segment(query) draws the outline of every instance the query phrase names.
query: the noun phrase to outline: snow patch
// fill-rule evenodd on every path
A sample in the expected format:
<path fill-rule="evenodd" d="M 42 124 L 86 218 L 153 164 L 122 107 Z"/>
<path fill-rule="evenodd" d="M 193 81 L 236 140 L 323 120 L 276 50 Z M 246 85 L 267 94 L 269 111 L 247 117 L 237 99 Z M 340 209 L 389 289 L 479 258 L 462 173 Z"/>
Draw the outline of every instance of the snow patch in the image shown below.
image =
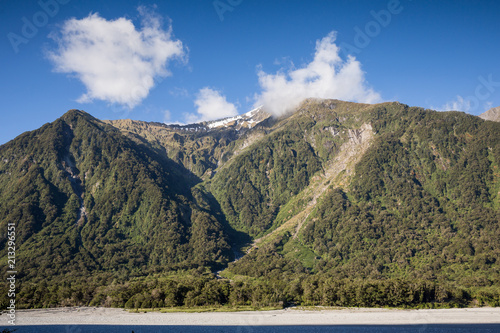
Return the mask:
<path fill-rule="evenodd" d="M 255 126 L 259 122 L 253 118 L 259 113 L 258 112 L 262 110 L 262 106 L 259 107 L 241 115 L 226 118 L 219 120 L 208 122 L 206 126 L 211 129 L 222 127 L 227 127 L 232 125 L 236 125 L 240 123 L 246 123 L 247 126 L 243 127 L 251 128 Z"/>

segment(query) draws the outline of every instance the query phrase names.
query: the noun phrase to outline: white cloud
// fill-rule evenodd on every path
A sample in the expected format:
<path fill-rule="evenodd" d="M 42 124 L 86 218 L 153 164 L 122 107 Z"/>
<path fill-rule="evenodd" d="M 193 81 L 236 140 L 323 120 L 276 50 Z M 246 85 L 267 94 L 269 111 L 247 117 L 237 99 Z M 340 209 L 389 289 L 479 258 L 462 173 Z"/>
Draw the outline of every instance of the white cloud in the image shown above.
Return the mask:
<path fill-rule="evenodd" d="M 53 37 L 57 43 L 57 49 L 47 54 L 55 66 L 55 71 L 75 75 L 85 86 L 88 91 L 79 98 L 78 102 L 89 102 L 96 99 L 127 106 L 131 109 L 145 99 L 155 84 L 155 79 L 166 77 L 171 75 L 167 68 L 168 62 L 175 58 L 183 60 L 186 56 L 186 51 L 181 41 L 173 39 L 171 25 L 163 31 L 161 18 L 153 13 L 149 12 L 143 7 L 138 7 L 141 18 L 141 26 L 138 30 L 131 20 L 122 17 L 115 20 L 107 20 L 101 17 L 96 13 L 79 20 L 74 18 L 67 20 L 62 27 L 59 36 Z"/>
<path fill-rule="evenodd" d="M 174 96 L 175 97 L 187 98 L 190 96 L 188 90 L 184 88 L 175 87 L 169 91 L 170 95 Z"/>
<path fill-rule="evenodd" d="M 485 110 L 489 110 L 489 109 L 493 108 L 493 102 L 489 101 L 488 101 L 483 104 L 485 105 L 483 105 Z"/>
<path fill-rule="evenodd" d="M 169 110 L 164 110 L 163 113 L 163 122 L 165 123 L 169 123 L 169 122 L 171 118 L 171 114 Z"/>
<path fill-rule="evenodd" d="M 188 123 L 194 123 L 204 121 L 214 120 L 237 115 L 238 111 L 235 105 L 227 101 L 225 96 L 221 95 L 220 92 L 204 86 L 198 93 L 194 102 L 194 103 L 197 108 L 197 114 L 187 114 L 186 119 Z"/>
<path fill-rule="evenodd" d="M 436 108 L 432 108 L 441 111 L 460 111 L 469 112 L 471 108 L 471 104 L 470 100 L 464 99 L 461 95 L 457 95 L 456 99 L 448 102 L 444 105 L 440 107 Z"/>
<path fill-rule="evenodd" d="M 255 96 L 255 106 L 263 105 L 267 111 L 277 115 L 281 115 L 294 109 L 306 98 L 332 98 L 357 102 L 374 103 L 381 101 L 381 96 L 366 84 L 360 62 L 350 55 L 345 62 L 339 55 L 339 49 L 335 43 L 336 33 L 332 32 L 316 43 L 316 48 L 314 59 L 302 68 L 290 70 L 286 73 L 282 71 L 275 74 L 268 74 L 260 69 L 258 73 L 259 81 L 262 91 L 259 95 Z"/>
<path fill-rule="evenodd" d="M 469 113 L 475 113 L 479 108 L 479 113 L 481 110 L 485 111 L 491 108 L 493 104 L 491 101 L 484 101 L 481 105 L 481 103 L 477 97 L 471 96 L 465 98 L 459 95 L 457 95 L 455 100 L 449 101 L 440 107 L 431 107 L 431 109 L 442 111 L 461 111 Z"/>

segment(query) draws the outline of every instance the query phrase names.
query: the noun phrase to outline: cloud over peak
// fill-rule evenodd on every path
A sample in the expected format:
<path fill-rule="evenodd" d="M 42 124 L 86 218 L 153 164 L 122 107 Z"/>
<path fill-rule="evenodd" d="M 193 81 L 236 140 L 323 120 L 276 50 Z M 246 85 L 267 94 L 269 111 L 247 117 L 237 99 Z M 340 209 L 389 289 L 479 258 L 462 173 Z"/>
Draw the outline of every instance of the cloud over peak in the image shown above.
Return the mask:
<path fill-rule="evenodd" d="M 155 86 L 155 80 L 171 75 L 167 68 L 167 64 L 173 59 L 185 59 L 186 51 L 181 41 L 173 39 L 171 25 L 166 30 L 162 29 L 161 18 L 142 7 L 138 8 L 141 19 L 141 26 L 138 30 L 131 20 L 122 17 L 114 20 L 107 20 L 94 13 L 82 19 L 73 18 L 66 21 L 62 27 L 59 36 L 52 36 L 57 43 L 57 48 L 47 54 L 55 66 L 55 71 L 76 76 L 85 86 L 88 91 L 79 98 L 78 102 L 89 102 L 96 99 L 118 104 L 133 108 L 149 95 L 149 91 Z"/>
<path fill-rule="evenodd" d="M 267 74 L 260 68 L 258 74 L 259 82 L 262 92 L 255 96 L 255 105 L 264 105 L 267 111 L 277 115 L 281 115 L 294 109 L 306 98 L 332 98 L 357 102 L 370 103 L 380 102 L 382 97 L 366 84 L 360 62 L 350 55 L 344 62 L 339 55 L 339 48 L 335 43 L 336 33 L 332 32 L 317 42 L 314 58 L 310 63 L 300 68 L 290 70 L 286 72 L 282 70 L 275 74 Z"/>
<path fill-rule="evenodd" d="M 471 108 L 471 104 L 470 102 L 459 95 L 458 94 L 456 100 L 449 101 L 444 105 L 440 107 L 434 107 L 432 108 L 441 111 L 460 111 L 469 112 Z"/>
<path fill-rule="evenodd" d="M 204 86 L 204 88 L 200 89 L 194 102 L 197 109 L 197 114 L 186 114 L 186 119 L 188 123 L 195 123 L 203 121 L 207 121 L 220 119 L 237 115 L 238 111 L 235 105 L 227 101 L 225 96 L 221 95 L 219 91 Z"/>

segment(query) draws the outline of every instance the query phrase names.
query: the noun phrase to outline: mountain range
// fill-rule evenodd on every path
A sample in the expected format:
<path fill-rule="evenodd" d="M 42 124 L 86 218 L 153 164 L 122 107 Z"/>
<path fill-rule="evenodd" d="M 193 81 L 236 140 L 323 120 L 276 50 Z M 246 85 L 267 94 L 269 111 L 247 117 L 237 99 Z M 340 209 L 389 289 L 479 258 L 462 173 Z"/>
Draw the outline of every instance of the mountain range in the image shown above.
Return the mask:
<path fill-rule="evenodd" d="M 19 284 L 18 303 L 20 307 L 71 305 L 93 305 L 139 307 L 222 304 L 261 306 L 295 304 L 360 306 L 442 304 L 453 305 L 500 304 L 500 126 L 497 107 L 478 117 L 460 112 L 438 112 L 394 102 L 369 105 L 335 100 L 307 99 L 292 113 L 274 118 L 261 107 L 239 116 L 191 125 L 172 125 L 131 120 L 100 120 L 81 110 L 70 110 L 60 118 L 0 146 L 0 257 L 7 263 L 9 223 L 16 226 L 16 267 Z M 2 290 L 2 303 L 9 302 Z M 3 264 L 4 275 L 10 270 Z"/>

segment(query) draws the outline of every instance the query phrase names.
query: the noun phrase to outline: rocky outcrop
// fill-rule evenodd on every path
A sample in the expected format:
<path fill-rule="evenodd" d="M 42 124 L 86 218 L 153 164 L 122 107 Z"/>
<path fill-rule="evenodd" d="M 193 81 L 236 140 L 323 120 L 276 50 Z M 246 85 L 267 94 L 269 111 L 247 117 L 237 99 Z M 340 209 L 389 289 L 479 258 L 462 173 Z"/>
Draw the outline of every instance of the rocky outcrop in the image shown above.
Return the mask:
<path fill-rule="evenodd" d="M 481 118 L 485 120 L 495 121 L 496 122 L 500 122 L 500 106 L 498 107 L 492 108 L 478 116 Z"/>

